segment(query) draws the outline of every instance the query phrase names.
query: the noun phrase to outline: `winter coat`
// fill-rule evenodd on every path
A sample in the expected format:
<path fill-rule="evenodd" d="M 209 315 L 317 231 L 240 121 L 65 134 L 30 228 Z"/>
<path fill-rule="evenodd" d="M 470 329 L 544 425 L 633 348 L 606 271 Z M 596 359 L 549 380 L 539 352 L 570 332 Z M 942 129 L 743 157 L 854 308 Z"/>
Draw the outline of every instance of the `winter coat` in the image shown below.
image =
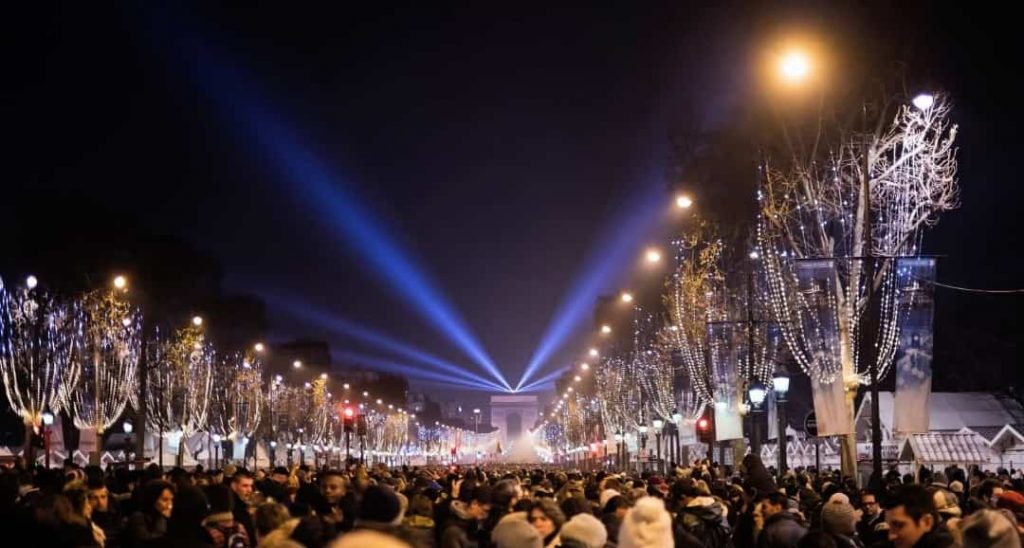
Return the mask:
<path fill-rule="evenodd" d="M 425 516 L 414 515 L 406 518 L 399 530 L 399 536 L 414 548 L 433 548 L 436 546 L 434 533 L 435 523 L 433 519 Z"/>
<path fill-rule="evenodd" d="M 765 520 L 764 527 L 759 535 L 757 544 L 758 548 L 781 548 L 796 547 L 800 539 L 807 533 L 807 529 L 797 516 L 791 513 L 783 511 L 772 515 Z"/>
<path fill-rule="evenodd" d="M 464 504 L 460 501 L 453 501 L 450 508 L 451 514 L 446 523 L 441 536 L 439 548 L 477 548 L 478 544 L 475 539 L 477 531 L 477 521 L 468 515 Z"/>
<path fill-rule="evenodd" d="M 952 536 L 944 530 L 933 530 L 922 536 L 914 546 L 914 548 L 951 548 L 957 546 Z"/>
<path fill-rule="evenodd" d="M 724 507 L 719 501 L 711 497 L 702 496 L 696 497 L 680 510 L 676 518 L 683 530 L 701 541 L 702 545 L 707 548 L 731 548 L 733 544 L 731 538 L 731 533 L 726 522 Z"/>
<path fill-rule="evenodd" d="M 167 520 L 161 515 L 150 513 L 144 513 L 138 512 L 127 521 L 122 539 L 122 546 L 129 548 L 138 548 L 152 545 L 155 540 L 164 537 L 167 532 Z"/>

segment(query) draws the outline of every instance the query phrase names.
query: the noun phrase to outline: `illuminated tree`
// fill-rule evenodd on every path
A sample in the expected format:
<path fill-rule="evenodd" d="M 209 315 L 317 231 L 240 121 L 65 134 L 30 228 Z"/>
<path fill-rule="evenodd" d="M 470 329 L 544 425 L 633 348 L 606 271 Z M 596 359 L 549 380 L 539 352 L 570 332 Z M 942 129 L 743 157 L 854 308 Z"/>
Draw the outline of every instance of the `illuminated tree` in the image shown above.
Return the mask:
<path fill-rule="evenodd" d="M 157 333 L 157 339 L 149 344 L 151 351 L 149 363 L 152 368 L 147 389 L 147 425 L 159 433 L 161 437 L 169 432 L 184 439 L 207 426 L 213 380 L 213 370 L 216 357 L 212 345 L 206 341 L 200 319 L 196 318 L 188 327 L 180 329 L 171 337 L 164 339 Z M 179 450 L 178 459 L 180 464 L 184 451 Z"/>
<path fill-rule="evenodd" d="M 214 374 L 216 390 L 212 391 L 210 407 L 210 430 L 223 436 L 240 446 L 253 435 L 260 424 L 264 407 L 263 378 L 263 366 L 255 351 L 245 353 L 235 352 L 221 361 Z"/>
<path fill-rule="evenodd" d="M 799 366 L 812 378 L 815 391 L 828 390 L 838 382 L 846 392 L 845 417 L 852 433 L 853 399 L 858 385 L 869 383 L 869 364 L 858 356 L 862 338 L 867 337 L 874 343 L 879 380 L 887 373 L 897 349 L 902 308 L 895 273 L 895 259 L 920 253 L 923 228 L 936 224 L 939 214 L 957 206 L 955 126 L 949 122 L 950 104 L 947 96 L 916 97 L 913 104 L 887 105 L 881 109 L 864 108 L 865 118 L 876 117 L 856 132 L 822 123 L 810 154 L 784 154 L 766 161 L 760 177 L 758 239 L 768 284 L 769 304 L 785 341 Z M 868 289 L 880 299 L 877 330 L 863 334 L 861 319 L 868 309 Z M 852 474 L 855 455 L 853 434 L 843 437 L 843 470 Z M 864 256 L 878 256 L 871 279 L 865 279 Z"/>
<path fill-rule="evenodd" d="M 30 435 L 41 425 L 43 413 L 48 411 L 55 414 L 62 409 L 61 392 L 63 386 L 72 386 L 77 383 L 80 371 L 79 361 L 74 359 L 82 327 L 74 305 L 67 305 L 38 286 L 37 280 L 30 276 L 24 287 L 7 287 L 0 279 L 0 368 L 6 396 L 14 412 L 21 416 L 26 426 L 26 447 L 30 447 Z"/>
<path fill-rule="evenodd" d="M 123 288 L 87 292 L 78 302 L 76 309 L 81 321 L 79 351 L 75 354 L 81 373 L 79 382 L 74 385 L 62 384 L 62 401 L 74 418 L 74 425 L 81 429 L 95 429 L 99 436 L 122 415 L 136 387 L 136 378 L 141 342 L 141 311 L 126 300 Z"/>

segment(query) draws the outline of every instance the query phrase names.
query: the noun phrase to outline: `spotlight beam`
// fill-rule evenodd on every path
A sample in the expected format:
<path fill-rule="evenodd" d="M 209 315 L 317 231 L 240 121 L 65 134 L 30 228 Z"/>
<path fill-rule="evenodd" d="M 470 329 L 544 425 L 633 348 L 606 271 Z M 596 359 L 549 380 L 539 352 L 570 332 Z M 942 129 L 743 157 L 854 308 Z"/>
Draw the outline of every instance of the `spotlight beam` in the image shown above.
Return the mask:
<path fill-rule="evenodd" d="M 524 386 L 517 388 L 516 392 L 529 391 L 539 389 L 551 384 L 565 372 L 569 368 L 563 367 L 557 370 L 543 376 Z"/>
<path fill-rule="evenodd" d="M 349 186 L 300 136 L 299 132 L 284 120 L 267 100 L 254 91 L 259 89 L 255 78 L 246 77 L 238 64 L 199 38 L 200 32 L 174 13 L 157 9 L 151 16 L 149 37 L 156 48 L 171 47 L 170 58 L 178 66 L 191 74 L 195 83 L 227 115 L 229 127 L 237 130 L 242 138 L 254 144 L 283 177 L 281 189 L 304 198 L 304 203 L 316 213 L 309 216 L 325 220 L 334 235 L 369 265 L 389 288 L 403 297 L 426 324 L 444 336 L 503 386 L 511 387 L 463 320 L 435 285 Z"/>
<path fill-rule="evenodd" d="M 494 386 L 497 391 L 507 391 L 507 389 L 467 370 L 375 330 L 309 305 L 299 305 L 296 301 L 274 295 L 265 298 L 277 308 L 285 309 L 285 313 L 322 326 L 344 336 L 370 344 L 408 359 L 429 365 L 451 374 L 462 376 L 481 385 Z"/>
<path fill-rule="evenodd" d="M 577 276 L 576 281 L 553 315 L 545 332 L 526 367 L 517 386 L 517 390 L 526 385 L 530 378 L 538 372 L 559 348 L 566 343 L 572 332 L 580 328 L 589 318 L 595 298 L 631 265 L 638 241 L 644 241 L 644 237 L 656 224 L 659 218 L 657 211 L 664 206 L 664 191 L 659 185 L 648 185 L 627 204 L 622 213 L 597 242 L 585 266 Z"/>
<path fill-rule="evenodd" d="M 388 371 L 405 375 L 414 378 L 424 379 L 442 383 L 488 391 L 498 391 L 505 392 L 504 388 L 492 382 L 487 381 L 483 382 L 454 377 L 446 374 L 430 371 L 389 360 L 349 351 L 339 351 L 331 354 L 340 359 L 372 366 Z"/>

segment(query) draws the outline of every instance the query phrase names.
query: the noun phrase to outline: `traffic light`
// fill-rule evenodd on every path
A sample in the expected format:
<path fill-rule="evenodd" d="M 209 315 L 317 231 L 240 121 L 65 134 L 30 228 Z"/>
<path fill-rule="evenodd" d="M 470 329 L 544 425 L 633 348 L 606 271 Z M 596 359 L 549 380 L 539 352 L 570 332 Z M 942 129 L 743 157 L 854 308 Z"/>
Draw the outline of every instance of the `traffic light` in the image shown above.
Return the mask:
<path fill-rule="evenodd" d="M 343 414 L 343 422 L 344 432 L 349 433 L 354 432 L 355 422 L 355 414 L 354 410 L 350 407 L 345 407 Z"/>
<path fill-rule="evenodd" d="M 703 443 L 712 443 L 714 442 L 710 419 L 706 416 L 701 416 L 698 420 L 696 426 L 698 440 Z"/>

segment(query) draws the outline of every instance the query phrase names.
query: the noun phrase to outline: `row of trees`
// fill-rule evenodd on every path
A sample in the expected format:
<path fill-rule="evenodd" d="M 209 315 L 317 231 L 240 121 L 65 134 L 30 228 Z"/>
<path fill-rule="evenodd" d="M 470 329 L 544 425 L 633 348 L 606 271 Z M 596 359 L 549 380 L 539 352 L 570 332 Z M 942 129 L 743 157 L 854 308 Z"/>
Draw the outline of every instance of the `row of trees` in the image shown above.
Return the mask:
<path fill-rule="evenodd" d="M 0 282 L 0 371 L 8 403 L 24 422 L 29 455 L 32 435 L 38 433 L 46 413 L 67 415 L 79 430 L 95 432 L 98 438 L 132 409 L 156 435 L 162 456 L 164 437 L 186 440 L 199 432 L 243 446 L 251 439 L 325 447 L 338 444 L 341 437 L 340 412 L 323 376 L 301 386 L 288 386 L 280 377 L 265 379 L 261 343 L 238 350 L 218 350 L 207 335 L 203 319 L 197 315 L 183 327 L 169 331 L 153 326 L 150 336 L 144 336 L 142 308 L 129 298 L 127 280 L 119 275 L 109 287 L 69 296 L 48 290 L 32 275 L 16 287 Z M 408 442 L 408 416 L 401 406 L 379 400 L 362 402 L 352 400 L 367 421 L 366 443 L 374 451 L 395 452 Z M 179 450 L 179 463 L 185 450 Z M 145 382 L 139 380 L 144 370 Z"/>
<path fill-rule="evenodd" d="M 844 471 L 852 475 L 855 464 L 853 401 L 860 387 L 878 384 L 889 372 L 899 346 L 901 327 L 921 281 L 900 273 L 902 259 L 921 255 L 923 230 L 937 222 L 939 214 L 957 206 L 955 127 L 950 121 L 951 102 L 945 95 L 923 95 L 876 105 L 862 105 L 856 129 L 821 118 L 808 134 L 787 130 L 778 141 L 762 147 L 756 167 L 756 214 L 747 231 L 721 236 L 714 224 L 692 217 L 674 242 L 675 266 L 665 283 L 660 314 L 650 315 L 634 304 L 632 340 L 605 348 L 592 385 L 573 385 L 576 369 L 559 383 L 561 398 L 555 409 L 561 445 L 571 447 L 637 430 L 654 419 L 695 418 L 709 406 L 742 406 L 746 387 L 756 382 L 770 388 L 773 369 L 786 363 L 809 376 L 820 418 L 824 409 L 830 418 L 827 434 L 841 435 Z M 600 432 L 580 432 L 574 423 L 586 420 L 585 403 L 594 397 L 600 404 Z"/>

